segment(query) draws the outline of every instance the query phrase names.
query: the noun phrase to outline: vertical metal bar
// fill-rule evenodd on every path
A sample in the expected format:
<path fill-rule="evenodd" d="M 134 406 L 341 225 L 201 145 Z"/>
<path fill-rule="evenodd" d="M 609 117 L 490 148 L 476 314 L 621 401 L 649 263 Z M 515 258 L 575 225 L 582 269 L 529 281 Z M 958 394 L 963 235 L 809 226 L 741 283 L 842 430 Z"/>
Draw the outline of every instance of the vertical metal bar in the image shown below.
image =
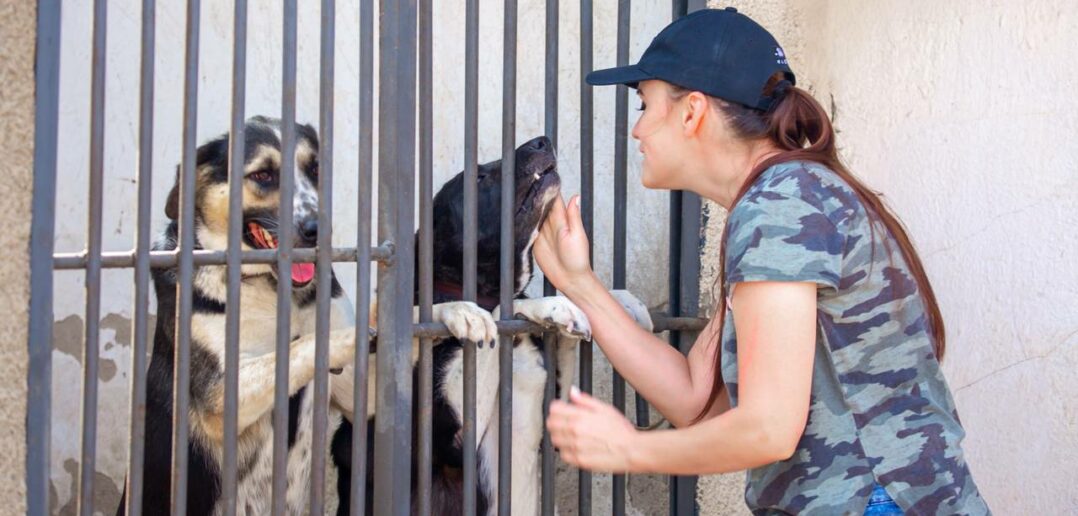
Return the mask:
<path fill-rule="evenodd" d="M 558 147 L 558 56 L 559 22 L 559 0 L 546 0 L 545 79 L 545 133 L 556 150 Z M 541 494 L 541 515 L 552 516 L 554 512 L 554 477 L 556 473 L 554 457 L 554 449 L 544 425 L 542 445 Z M 549 404 L 556 396 L 556 359 L 555 355 L 556 337 L 552 332 L 543 335 L 544 343 L 544 361 L 547 365 L 548 373 L 545 386 L 543 409 L 544 421 L 549 412 Z M 551 296 L 557 294 L 550 281 L 544 280 L 544 295 Z"/>
<path fill-rule="evenodd" d="M 684 192 L 682 196 L 680 218 L 681 233 L 679 237 L 680 246 L 678 268 L 679 287 L 678 316 L 694 316 L 698 313 L 700 256 L 699 250 L 701 223 L 701 198 L 696 193 Z M 676 508 L 675 514 L 689 516 L 696 514 L 696 476 L 677 476 L 675 484 Z M 695 341 L 696 332 L 679 332 L 678 348 L 686 356 Z"/>
<path fill-rule="evenodd" d="M 287 447 L 289 392 L 289 361 L 291 337 L 290 321 L 291 315 L 291 281 L 284 279 L 291 269 L 291 254 L 293 246 L 293 205 L 296 135 L 295 131 L 296 87 L 297 9 L 296 0 L 285 0 L 283 6 L 282 85 L 281 142 L 282 157 L 279 180 L 279 216 L 277 269 L 282 276 L 277 285 L 276 351 L 275 378 L 273 425 L 274 432 L 273 455 L 272 505 L 274 514 L 284 514 L 287 510 Z"/>
<path fill-rule="evenodd" d="M 593 0 L 581 0 L 580 9 L 580 49 L 581 135 L 581 216 L 586 233 L 589 237 L 589 256 L 592 251 L 594 193 L 593 176 L 593 104 L 592 87 L 586 83 L 585 77 L 593 69 Z M 580 389 L 587 393 L 592 393 L 592 367 L 593 345 L 590 341 L 581 343 L 579 350 L 580 368 Z M 592 475 L 583 469 L 579 471 L 579 515 L 586 516 L 591 514 Z"/>
<path fill-rule="evenodd" d="M 361 328 L 370 323 L 370 292 L 371 280 L 370 265 L 372 182 L 373 170 L 372 147 L 373 123 L 373 0 L 364 0 L 360 2 L 359 23 L 360 34 L 359 65 L 359 157 L 357 247 L 356 324 Z M 350 481 L 350 514 L 355 516 L 363 513 L 366 503 L 367 450 L 368 428 L 367 420 L 369 356 L 369 335 L 364 331 L 357 330 L 354 362 L 353 403 L 353 435 L 351 455 L 352 473 Z"/>
<path fill-rule="evenodd" d="M 83 369 L 83 386 L 80 473 L 78 511 L 81 515 L 93 515 L 93 491 L 95 472 L 97 421 L 99 338 L 101 280 L 103 167 L 104 135 L 107 4 L 102 0 L 95 0 L 94 5 L 91 94 L 91 114 L 87 251 L 88 259 L 86 267 L 85 284 L 86 297 Z"/>
<path fill-rule="evenodd" d="M 477 250 L 477 204 L 478 76 L 479 0 L 466 0 L 465 97 L 465 137 L 464 201 L 463 298 L 473 302 L 476 298 Z M 476 394 L 476 342 L 465 341 L 463 352 L 463 370 L 464 374 L 463 399 L 464 409 L 463 420 L 463 509 L 465 515 L 475 514 L 476 508 L 477 463 Z"/>
<path fill-rule="evenodd" d="M 192 287 L 193 267 L 193 252 L 195 241 L 194 222 L 196 171 L 198 63 L 200 0 L 188 0 L 186 17 L 187 39 L 185 53 L 184 105 L 180 191 L 180 206 L 177 311 L 174 372 L 173 409 L 172 505 L 174 514 L 186 513 L 188 457 L 188 423 L 191 323 L 193 291 Z"/>
<path fill-rule="evenodd" d="M 328 355 L 328 339 L 330 328 L 332 265 L 333 120 L 335 13 L 335 0 L 323 0 L 321 5 L 320 92 L 318 192 L 319 196 L 316 262 L 316 329 L 312 447 L 315 452 L 311 454 L 310 495 L 310 514 L 324 514 L 325 475 L 327 454 L 319 451 L 328 449 L 327 435 L 328 415 L 328 384 L 329 378 Z"/>
<path fill-rule="evenodd" d="M 414 287 L 414 223 L 416 60 L 416 7 L 414 2 L 381 1 L 380 84 L 393 86 L 380 89 L 379 195 L 379 232 L 381 241 L 391 240 L 395 249 L 392 263 L 380 262 L 378 282 L 378 308 L 379 342 L 388 343 L 377 352 L 377 417 L 375 421 L 375 479 L 374 514 L 407 516 L 410 512 L 411 490 L 411 433 L 406 430 L 412 428 L 412 352 Z"/>
<path fill-rule="evenodd" d="M 613 278 L 613 288 L 623 290 L 626 286 L 626 263 L 627 171 L 628 89 L 626 85 L 618 85 L 616 90 L 615 109 L 614 207 Z M 628 62 L 631 0 L 618 0 L 617 66 L 626 66 Z M 612 512 L 616 515 L 624 515 L 626 500 L 626 475 L 614 475 L 612 479 Z M 613 393 L 613 405 L 623 412 L 625 411 L 625 380 L 614 370 L 612 387 Z M 639 395 L 636 403 L 642 403 Z"/>
<path fill-rule="evenodd" d="M 550 332 L 543 334 L 544 344 L 544 362 L 547 366 L 548 373 L 544 391 L 543 413 L 544 417 L 544 429 L 542 442 L 541 489 L 541 515 L 546 516 L 552 516 L 555 510 L 554 487 L 556 473 L 554 448 L 551 441 L 550 435 L 545 428 L 545 420 L 549 413 L 550 402 L 556 398 L 556 361 L 555 350 L 557 342 L 557 334 Z"/>
<path fill-rule="evenodd" d="M 228 241 L 226 253 L 227 269 L 227 279 L 225 341 L 225 357 L 224 440 L 222 493 L 225 515 L 230 516 L 236 514 L 238 476 L 237 469 L 238 408 L 240 316 L 241 263 L 240 256 L 242 233 L 242 191 L 245 169 L 245 109 L 247 0 L 236 0 L 234 7 L 234 25 L 231 116 L 229 146 L 229 206 Z"/>
<path fill-rule="evenodd" d="M 504 11 L 502 146 L 500 245 L 500 318 L 507 321 L 513 318 L 513 297 L 515 288 L 514 253 L 514 231 L 515 169 L 516 96 L 517 26 L 517 0 L 505 0 Z M 506 516 L 511 514 L 512 431 L 513 335 L 500 336 L 501 344 L 499 351 L 499 443 L 498 514 Z"/>
<path fill-rule="evenodd" d="M 670 315 L 675 316 L 685 315 L 689 312 L 695 314 L 698 301 L 699 252 L 700 204 L 699 196 L 690 192 L 675 191 L 671 193 L 670 214 L 670 242 L 669 285 Z M 669 482 L 670 515 L 691 515 L 696 513 L 695 499 L 696 476 L 671 476 Z M 706 2 L 699 0 L 674 0 L 672 17 L 676 19 L 693 11 L 706 7 Z M 670 332 L 670 343 L 686 354 L 694 341 L 689 334 L 684 336 L 678 332 Z"/>
<path fill-rule="evenodd" d="M 30 314 L 28 330 L 28 381 L 26 435 L 27 514 L 47 514 L 49 507 L 49 471 L 51 428 L 51 366 L 53 315 L 53 273 L 57 132 L 59 85 L 61 4 L 58 0 L 39 0 L 37 7 L 36 32 L 33 186 L 30 254 Z"/>
<path fill-rule="evenodd" d="M 419 317 L 421 322 L 430 322 L 432 318 L 433 290 L 433 111 L 432 103 L 433 61 L 433 0 L 420 0 L 419 7 L 419 148 L 419 194 L 420 216 L 419 227 Z M 420 339 L 417 372 L 419 376 L 417 386 L 418 419 L 416 513 L 421 516 L 428 516 L 432 513 L 431 496 L 432 492 L 433 364 L 432 338 Z"/>
<path fill-rule="evenodd" d="M 142 13 L 140 89 L 138 191 L 138 204 L 135 269 L 134 324 L 132 336 L 131 409 L 126 511 L 129 516 L 138 516 L 142 513 L 146 395 L 147 345 L 149 336 L 148 319 L 150 269 L 149 263 L 151 217 L 153 121 L 155 33 L 155 1 L 143 0 Z"/>

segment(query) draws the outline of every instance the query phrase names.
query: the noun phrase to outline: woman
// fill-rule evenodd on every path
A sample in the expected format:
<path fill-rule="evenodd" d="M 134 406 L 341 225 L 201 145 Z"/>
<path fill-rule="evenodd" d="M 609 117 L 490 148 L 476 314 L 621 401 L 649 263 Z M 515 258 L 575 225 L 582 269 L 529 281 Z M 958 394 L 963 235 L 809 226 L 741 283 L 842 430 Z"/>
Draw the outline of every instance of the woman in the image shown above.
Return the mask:
<path fill-rule="evenodd" d="M 675 426 L 674 430 L 639 432 L 618 410 L 574 389 L 569 403 L 553 402 L 546 425 L 565 462 L 596 471 L 702 474 L 747 470 L 746 502 L 754 513 L 869 514 L 988 514 L 959 448 L 964 433 L 939 366 L 945 343 L 941 313 L 920 261 L 901 225 L 875 194 L 845 170 L 836 153 L 833 130 L 825 112 L 808 93 L 797 88 L 783 51 L 767 31 L 734 9 L 698 11 L 671 24 L 656 37 L 637 65 L 590 73 L 589 84 L 626 84 L 637 89 L 643 113 L 632 132 L 644 156 L 642 181 L 645 187 L 690 190 L 729 209 L 721 260 L 719 310 L 686 357 L 634 324 L 598 281 L 589 264 L 587 239 L 581 224 L 579 198 L 556 203 L 533 249 L 546 278 L 588 314 L 594 337 L 616 369 Z"/>

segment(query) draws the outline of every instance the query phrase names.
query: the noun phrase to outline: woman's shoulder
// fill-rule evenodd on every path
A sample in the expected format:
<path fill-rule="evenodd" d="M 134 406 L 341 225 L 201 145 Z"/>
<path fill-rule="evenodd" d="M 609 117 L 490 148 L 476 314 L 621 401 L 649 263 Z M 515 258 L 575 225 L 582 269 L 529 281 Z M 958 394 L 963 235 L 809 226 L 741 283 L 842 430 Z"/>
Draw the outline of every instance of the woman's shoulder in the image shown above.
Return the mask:
<path fill-rule="evenodd" d="M 835 172 L 823 164 L 807 161 L 792 161 L 774 165 L 765 170 L 748 190 L 738 207 L 753 205 L 757 208 L 766 205 L 778 206 L 792 204 L 806 204 L 812 209 L 824 215 L 835 225 L 862 210 L 861 204 L 853 188 Z"/>

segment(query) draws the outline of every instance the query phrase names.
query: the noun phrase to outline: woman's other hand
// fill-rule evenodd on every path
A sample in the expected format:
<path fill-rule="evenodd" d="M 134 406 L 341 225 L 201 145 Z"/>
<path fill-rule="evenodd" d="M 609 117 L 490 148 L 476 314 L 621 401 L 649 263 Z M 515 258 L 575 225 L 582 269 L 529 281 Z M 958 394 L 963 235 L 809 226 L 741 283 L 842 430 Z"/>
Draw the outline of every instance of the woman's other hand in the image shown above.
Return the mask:
<path fill-rule="evenodd" d="M 533 246 L 533 253 L 538 265 L 548 280 L 559 290 L 565 292 L 585 279 L 589 279 L 594 276 L 590 264 L 588 239 L 581 218 L 579 195 L 571 198 L 567 208 L 561 196 L 554 199 L 548 215 Z"/>
<path fill-rule="evenodd" d="M 638 432 L 622 413 L 612 406 L 581 392 L 574 385 L 570 394 L 570 403 L 557 400 L 551 403 L 547 425 L 553 445 L 558 449 L 563 460 L 568 464 L 591 471 L 621 473 L 632 470 L 631 453 Z"/>

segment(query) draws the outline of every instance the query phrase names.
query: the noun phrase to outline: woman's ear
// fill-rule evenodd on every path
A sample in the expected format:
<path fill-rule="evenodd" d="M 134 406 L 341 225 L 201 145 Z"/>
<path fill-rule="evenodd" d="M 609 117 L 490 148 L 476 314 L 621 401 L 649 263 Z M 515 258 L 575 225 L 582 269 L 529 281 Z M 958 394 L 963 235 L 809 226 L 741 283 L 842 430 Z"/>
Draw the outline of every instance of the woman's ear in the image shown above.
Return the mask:
<path fill-rule="evenodd" d="M 687 137 L 696 136 L 702 127 L 703 121 L 709 114 L 710 108 L 710 102 L 706 95 L 700 92 L 695 91 L 688 94 L 685 99 L 685 108 L 682 121 L 684 132 Z"/>

